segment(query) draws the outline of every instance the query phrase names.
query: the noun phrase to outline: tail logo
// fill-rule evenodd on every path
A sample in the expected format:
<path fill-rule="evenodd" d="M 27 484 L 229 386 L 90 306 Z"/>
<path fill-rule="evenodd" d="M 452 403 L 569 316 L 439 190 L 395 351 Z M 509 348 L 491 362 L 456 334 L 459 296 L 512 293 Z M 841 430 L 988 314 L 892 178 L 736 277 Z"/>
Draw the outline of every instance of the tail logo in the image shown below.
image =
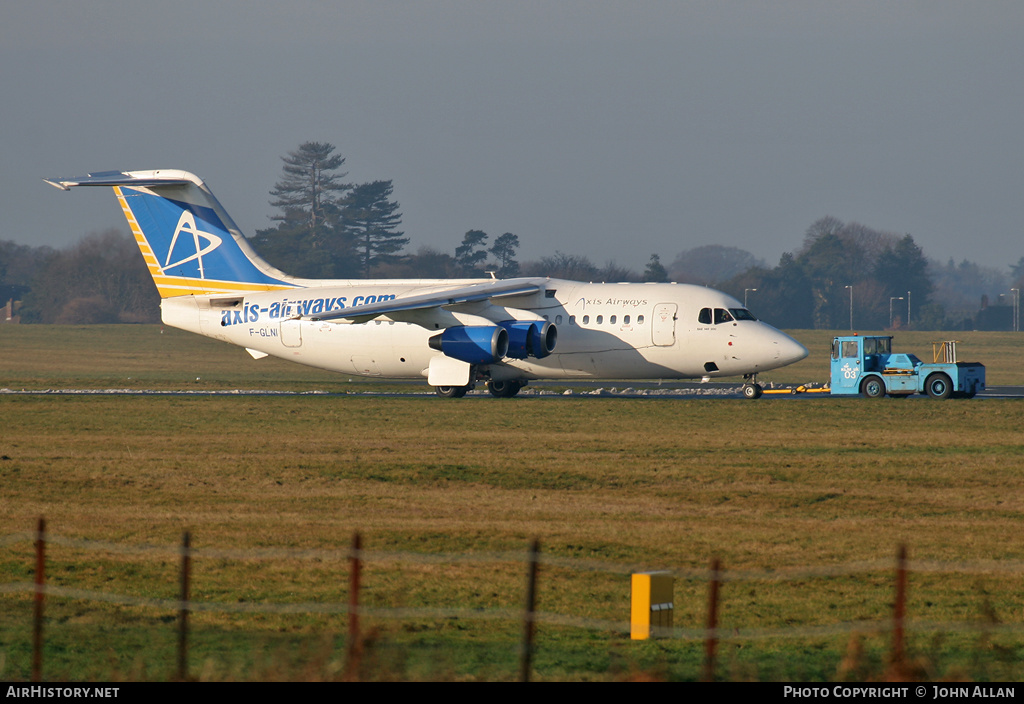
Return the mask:
<path fill-rule="evenodd" d="M 217 249 L 222 243 L 222 238 L 218 235 L 200 230 L 191 211 L 183 210 L 172 237 L 163 269 L 167 270 L 195 260 L 198 266 L 200 279 L 205 279 L 203 257 Z M 186 242 L 190 239 L 194 249 L 190 249 L 183 244 L 184 252 L 179 252 L 179 256 L 186 254 L 187 256 L 172 262 L 179 236 L 183 234 Z"/>

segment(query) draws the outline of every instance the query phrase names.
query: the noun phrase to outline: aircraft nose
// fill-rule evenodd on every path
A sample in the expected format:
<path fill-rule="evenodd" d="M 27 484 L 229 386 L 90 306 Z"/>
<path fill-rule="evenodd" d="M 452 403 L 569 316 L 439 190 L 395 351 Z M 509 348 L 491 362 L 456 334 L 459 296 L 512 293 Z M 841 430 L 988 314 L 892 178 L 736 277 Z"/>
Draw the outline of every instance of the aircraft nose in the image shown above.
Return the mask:
<path fill-rule="evenodd" d="M 781 365 L 788 365 L 803 359 L 808 356 L 809 353 L 806 347 L 794 339 L 783 333 L 778 332 L 778 336 L 775 341 L 776 351 L 776 358 Z"/>

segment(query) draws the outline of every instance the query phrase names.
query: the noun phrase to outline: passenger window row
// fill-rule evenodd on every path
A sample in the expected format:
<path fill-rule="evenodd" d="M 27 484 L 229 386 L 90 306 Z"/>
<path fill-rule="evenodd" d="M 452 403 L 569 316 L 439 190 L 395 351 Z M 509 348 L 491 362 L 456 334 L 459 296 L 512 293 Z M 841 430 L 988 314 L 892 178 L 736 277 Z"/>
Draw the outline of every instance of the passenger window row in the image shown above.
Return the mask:
<path fill-rule="evenodd" d="M 605 322 L 605 315 L 597 315 L 594 319 L 595 325 L 603 325 Z M 591 325 L 591 315 L 584 315 L 579 324 L 584 325 Z M 618 315 L 610 315 L 607 321 L 609 325 L 614 325 L 618 324 Z M 623 315 L 621 325 L 630 325 L 632 318 L 630 315 Z M 645 318 L 643 314 L 635 316 L 635 324 L 641 325 L 644 324 Z M 576 316 L 569 316 L 569 325 L 578 325 Z M 562 316 L 556 316 L 556 324 L 562 324 Z M 548 316 L 543 316 L 547 320 Z"/>

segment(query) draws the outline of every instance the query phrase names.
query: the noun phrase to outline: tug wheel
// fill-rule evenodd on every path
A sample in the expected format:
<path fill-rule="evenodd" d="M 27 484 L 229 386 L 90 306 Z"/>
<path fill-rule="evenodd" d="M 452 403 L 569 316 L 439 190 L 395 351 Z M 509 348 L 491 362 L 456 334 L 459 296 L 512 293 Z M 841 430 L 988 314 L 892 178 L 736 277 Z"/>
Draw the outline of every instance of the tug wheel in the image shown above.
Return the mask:
<path fill-rule="evenodd" d="M 944 373 L 937 373 L 930 376 L 926 382 L 926 392 L 932 399 L 943 400 L 949 398 L 952 391 L 952 383 L 949 377 Z"/>
<path fill-rule="evenodd" d="M 868 377 L 862 384 L 861 390 L 864 396 L 870 398 L 881 398 L 885 396 L 885 386 L 882 380 L 876 377 Z"/>

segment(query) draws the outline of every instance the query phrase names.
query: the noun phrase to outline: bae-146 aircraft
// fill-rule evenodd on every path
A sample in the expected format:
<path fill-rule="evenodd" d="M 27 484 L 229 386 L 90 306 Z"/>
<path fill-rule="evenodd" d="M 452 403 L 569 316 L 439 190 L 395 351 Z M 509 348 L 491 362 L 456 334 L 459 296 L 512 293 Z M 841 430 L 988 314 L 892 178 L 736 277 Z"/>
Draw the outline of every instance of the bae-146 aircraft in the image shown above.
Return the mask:
<path fill-rule="evenodd" d="M 442 396 L 459 398 L 481 381 L 495 397 L 512 397 L 532 379 L 665 379 L 745 377 L 744 395 L 752 399 L 761 395 L 756 374 L 801 360 L 809 353 L 797 340 L 758 320 L 734 298 L 713 289 L 687 284 L 635 283 L 597 284 L 540 277 L 460 280 L 311 280 L 288 276 L 260 259 L 202 180 L 183 170 L 93 173 L 79 178 L 45 180 L 64 191 L 77 186 L 112 186 L 160 294 L 162 319 L 165 324 L 244 347 L 256 360 L 269 355 L 345 374 L 398 379 L 424 379 Z"/>

